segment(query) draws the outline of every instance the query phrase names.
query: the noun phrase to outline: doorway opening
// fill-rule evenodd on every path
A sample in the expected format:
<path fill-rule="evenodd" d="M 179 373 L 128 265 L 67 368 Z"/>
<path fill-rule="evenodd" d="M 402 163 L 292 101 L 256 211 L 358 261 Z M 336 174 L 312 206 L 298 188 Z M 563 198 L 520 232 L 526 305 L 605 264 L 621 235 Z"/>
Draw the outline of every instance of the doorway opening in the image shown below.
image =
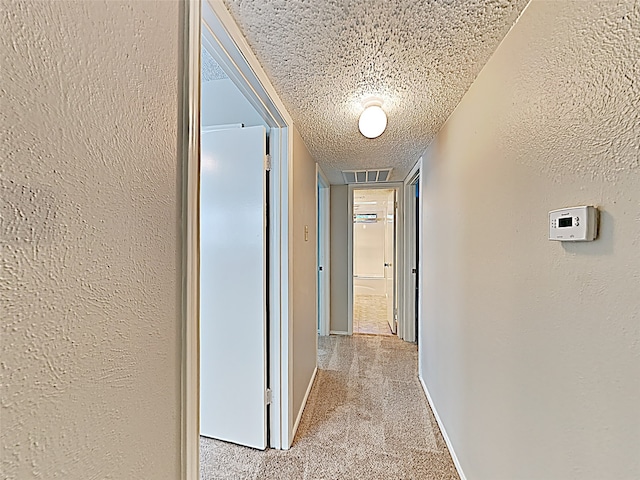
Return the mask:
<path fill-rule="evenodd" d="M 419 313 L 419 285 L 420 253 L 419 249 L 421 232 L 420 227 L 420 172 L 419 161 L 407 178 L 404 188 L 405 196 L 405 232 L 404 236 L 405 246 L 405 254 L 404 285 L 406 286 L 404 294 L 404 304 L 405 320 L 402 331 L 398 333 L 405 341 L 418 343 Z"/>
<path fill-rule="evenodd" d="M 398 205 L 400 188 L 391 184 L 365 187 L 350 187 L 351 193 L 350 198 L 352 217 L 350 228 L 351 261 L 350 284 L 350 313 L 349 328 L 351 334 L 397 335 L 399 320 L 399 285 L 398 270 L 401 246 L 398 241 L 399 225 Z"/>
<path fill-rule="evenodd" d="M 225 441 L 264 450 L 269 444 L 269 411 L 265 398 L 270 389 L 269 376 L 269 229 L 270 208 L 268 195 L 269 179 L 267 164 L 269 123 L 254 107 L 232 78 L 234 70 L 227 57 L 216 46 L 217 40 L 204 20 L 201 41 L 201 93 L 200 120 L 201 130 L 199 255 L 200 291 L 200 435 L 205 438 Z"/>
<path fill-rule="evenodd" d="M 181 125 L 182 149 L 185 160 L 183 170 L 183 252 L 182 411 L 182 462 L 184 478 L 197 478 L 200 467 L 200 434 L 260 449 L 267 448 L 287 449 L 291 446 L 290 412 L 291 382 L 289 264 L 291 246 L 289 241 L 290 157 L 293 148 L 292 121 L 234 20 L 221 2 L 191 0 L 184 3 L 185 37 L 184 41 Z M 229 315 L 252 304 L 249 323 L 240 325 Z M 221 294 L 233 282 L 242 282 L 242 288 L 235 289 L 235 296 Z M 242 260 L 242 251 L 251 253 L 250 265 Z M 204 432 L 204 423 L 212 423 L 215 431 Z M 251 164 L 239 170 L 238 157 Z M 245 147 L 252 151 L 237 154 Z M 215 326 L 223 321 L 222 329 Z M 246 200 L 250 190 L 251 202 Z"/>
<path fill-rule="evenodd" d="M 201 46 L 200 122 L 199 215 L 200 330 L 199 345 L 200 436 L 204 438 L 224 441 L 264 450 L 271 442 L 270 407 L 271 386 L 270 329 L 270 279 L 271 235 L 269 224 L 271 215 L 268 135 L 272 125 L 271 119 L 252 104 L 253 98 L 242 90 L 243 83 L 238 77 L 238 66 L 222 47 L 214 29 L 217 17 L 206 1 L 203 6 Z"/>

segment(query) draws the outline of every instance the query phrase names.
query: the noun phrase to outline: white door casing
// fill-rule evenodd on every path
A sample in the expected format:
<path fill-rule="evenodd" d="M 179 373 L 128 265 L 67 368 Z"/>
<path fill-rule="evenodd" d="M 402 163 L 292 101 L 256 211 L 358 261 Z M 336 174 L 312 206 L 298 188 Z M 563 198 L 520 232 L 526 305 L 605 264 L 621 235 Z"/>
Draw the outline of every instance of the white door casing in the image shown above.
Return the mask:
<path fill-rule="evenodd" d="M 267 257 L 266 188 L 264 162 L 266 151 L 266 131 L 263 126 L 246 128 L 234 128 L 203 133 L 201 139 L 200 234 L 200 415 L 201 435 L 260 449 L 267 447 L 266 387 L 267 351 L 266 310 L 267 288 Z"/>
<path fill-rule="evenodd" d="M 404 181 L 404 238 L 404 267 L 400 275 L 404 280 L 405 289 L 402 297 L 402 315 L 400 316 L 399 337 L 408 342 L 417 342 L 417 335 L 415 322 L 416 314 L 416 303 L 417 276 L 413 269 L 417 271 L 416 252 L 417 254 L 416 236 L 417 232 L 415 198 L 415 191 L 419 182 L 422 162 L 421 156 Z"/>
<path fill-rule="evenodd" d="M 293 123 L 290 116 L 241 31 L 222 0 L 186 0 L 183 4 L 181 28 L 183 32 L 183 47 L 178 54 L 182 73 L 182 81 L 180 85 L 180 137 L 182 180 L 182 257 L 183 279 L 181 346 L 182 367 L 181 384 L 181 480 L 195 480 L 199 478 L 200 387 L 199 268 L 199 231 L 200 117 L 201 47 L 208 43 L 209 51 L 264 119 L 269 128 L 271 161 L 270 190 L 270 268 L 269 378 L 272 394 L 269 410 L 270 448 L 287 449 L 291 445 L 290 398 L 292 394 L 292 321 L 289 313 L 292 307 L 290 277 L 292 273 L 290 258 L 292 254 L 292 210 L 288 207 L 292 193 L 292 180 Z"/>
<path fill-rule="evenodd" d="M 319 335 L 326 336 L 330 334 L 330 285 L 329 281 L 330 277 L 330 183 L 318 165 L 316 163 L 316 174 L 317 184 L 316 188 L 317 198 L 316 204 L 318 209 L 317 214 L 318 233 L 317 252 L 318 287 L 317 291 L 318 309 L 318 331 Z"/>
<path fill-rule="evenodd" d="M 402 270 L 404 263 L 404 219 L 403 215 L 404 199 L 403 183 L 399 182 L 377 183 L 357 185 L 353 184 L 348 184 L 348 204 L 349 218 L 347 226 L 347 270 L 348 284 L 347 299 L 348 305 L 347 334 L 352 336 L 354 321 L 354 225 L 353 219 L 354 211 L 354 191 L 358 190 L 387 189 L 394 189 L 397 203 L 395 219 L 395 265 L 391 267 L 396 271 L 394 278 L 395 285 L 393 289 L 396 293 L 395 307 L 398 315 L 398 330 L 403 329 L 404 311 L 404 302 L 398 302 L 404 294 L 404 276 L 396 274 Z"/>

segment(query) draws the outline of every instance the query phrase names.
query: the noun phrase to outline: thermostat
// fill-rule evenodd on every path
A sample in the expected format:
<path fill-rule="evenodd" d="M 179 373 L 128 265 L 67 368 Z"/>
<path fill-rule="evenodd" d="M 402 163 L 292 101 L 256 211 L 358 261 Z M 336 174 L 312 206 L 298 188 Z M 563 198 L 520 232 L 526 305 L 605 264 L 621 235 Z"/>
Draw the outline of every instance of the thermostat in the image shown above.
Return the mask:
<path fill-rule="evenodd" d="M 599 212 L 596 206 L 579 206 L 551 211 L 549 213 L 549 240 L 566 241 L 592 241 L 596 239 L 598 232 Z"/>

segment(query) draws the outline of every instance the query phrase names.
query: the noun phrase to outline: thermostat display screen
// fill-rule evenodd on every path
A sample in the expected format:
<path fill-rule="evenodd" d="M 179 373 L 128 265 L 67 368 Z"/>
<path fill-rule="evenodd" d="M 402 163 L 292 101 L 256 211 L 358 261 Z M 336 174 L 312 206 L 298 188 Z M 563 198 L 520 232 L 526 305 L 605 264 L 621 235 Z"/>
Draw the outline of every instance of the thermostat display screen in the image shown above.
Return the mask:
<path fill-rule="evenodd" d="M 572 217 L 566 217 L 564 218 L 559 218 L 558 221 L 558 226 L 559 228 L 566 227 L 571 227 L 572 225 Z"/>

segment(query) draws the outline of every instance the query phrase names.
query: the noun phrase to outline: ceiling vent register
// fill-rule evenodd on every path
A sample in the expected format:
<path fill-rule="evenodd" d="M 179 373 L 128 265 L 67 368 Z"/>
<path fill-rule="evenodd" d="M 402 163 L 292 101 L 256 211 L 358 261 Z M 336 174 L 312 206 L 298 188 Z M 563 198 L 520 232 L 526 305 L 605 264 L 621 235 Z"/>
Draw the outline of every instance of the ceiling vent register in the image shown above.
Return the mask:
<path fill-rule="evenodd" d="M 389 180 L 392 168 L 385 168 L 387 169 L 373 170 L 364 170 L 342 171 L 342 173 L 345 183 L 349 184 L 376 183 L 386 182 Z"/>

